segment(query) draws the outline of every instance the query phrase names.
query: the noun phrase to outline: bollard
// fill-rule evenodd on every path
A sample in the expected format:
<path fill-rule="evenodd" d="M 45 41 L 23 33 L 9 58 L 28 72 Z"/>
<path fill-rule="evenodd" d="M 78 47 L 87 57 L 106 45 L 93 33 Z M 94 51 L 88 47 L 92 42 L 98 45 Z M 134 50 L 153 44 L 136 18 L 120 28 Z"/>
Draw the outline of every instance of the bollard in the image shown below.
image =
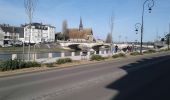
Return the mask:
<path fill-rule="evenodd" d="M 17 59 L 17 54 L 12 54 L 12 60 Z"/>

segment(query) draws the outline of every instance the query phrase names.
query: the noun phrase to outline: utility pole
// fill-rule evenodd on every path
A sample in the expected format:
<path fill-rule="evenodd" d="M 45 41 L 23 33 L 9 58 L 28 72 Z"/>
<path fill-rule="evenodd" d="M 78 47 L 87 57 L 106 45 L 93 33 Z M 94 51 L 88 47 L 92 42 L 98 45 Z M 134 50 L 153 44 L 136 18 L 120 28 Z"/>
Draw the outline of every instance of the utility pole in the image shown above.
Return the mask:
<path fill-rule="evenodd" d="M 168 49 L 169 51 L 169 47 L 170 37 L 170 22 L 169 24 L 169 29 L 168 40 Z"/>
<path fill-rule="evenodd" d="M 110 26 L 111 40 L 110 47 L 111 55 L 112 57 L 113 53 L 113 34 L 114 22 L 114 18 L 113 13 L 110 18 L 109 25 L 110 23 L 109 27 Z"/>

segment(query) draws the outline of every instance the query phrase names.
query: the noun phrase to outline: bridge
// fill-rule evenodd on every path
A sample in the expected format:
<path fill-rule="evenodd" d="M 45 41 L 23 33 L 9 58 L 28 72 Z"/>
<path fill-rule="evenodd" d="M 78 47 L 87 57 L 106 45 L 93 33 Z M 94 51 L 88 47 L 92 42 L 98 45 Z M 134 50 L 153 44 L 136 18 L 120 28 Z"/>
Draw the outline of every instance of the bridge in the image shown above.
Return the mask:
<path fill-rule="evenodd" d="M 109 48 L 110 46 L 110 44 L 104 43 L 81 43 L 73 42 L 75 43 L 71 42 L 66 42 L 64 43 L 60 43 L 61 46 L 67 48 L 67 47 L 71 49 L 76 49 L 77 50 L 78 49 L 83 50 L 84 49 L 88 49 L 89 50 L 90 49 L 97 50 L 101 47 L 105 48 Z"/>
<path fill-rule="evenodd" d="M 77 50 L 79 49 L 80 50 L 86 49 L 98 51 L 101 47 L 104 48 L 110 48 L 110 43 L 84 43 L 70 42 L 62 42 L 59 44 L 63 47 L 64 47 Z M 140 47 L 140 45 L 137 45 L 125 43 L 119 44 L 118 42 L 117 44 L 113 44 L 113 48 L 117 45 L 119 49 L 127 48 L 127 46 L 131 46 Z M 151 49 L 155 47 L 152 45 L 143 45 L 143 48 L 150 48 Z"/>

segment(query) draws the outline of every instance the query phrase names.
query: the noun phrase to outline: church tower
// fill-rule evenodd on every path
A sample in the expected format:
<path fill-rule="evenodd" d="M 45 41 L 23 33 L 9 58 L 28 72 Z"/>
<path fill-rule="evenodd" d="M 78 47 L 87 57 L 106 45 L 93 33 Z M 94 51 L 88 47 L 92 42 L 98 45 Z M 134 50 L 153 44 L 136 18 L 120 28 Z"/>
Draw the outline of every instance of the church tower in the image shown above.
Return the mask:
<path fill-rule="evenodd" d="M 79 30 L 83 30 L 83 26 L 82 19 L 80 16 L 80 21 Z"/>

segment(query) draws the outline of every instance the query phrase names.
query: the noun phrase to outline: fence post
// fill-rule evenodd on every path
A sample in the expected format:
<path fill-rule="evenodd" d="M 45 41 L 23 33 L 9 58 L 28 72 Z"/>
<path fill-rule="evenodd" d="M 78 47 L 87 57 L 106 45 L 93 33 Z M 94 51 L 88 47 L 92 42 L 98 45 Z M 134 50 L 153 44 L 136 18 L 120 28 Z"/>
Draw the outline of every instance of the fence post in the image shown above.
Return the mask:
<path fill-rule="evenodd" d="M 37 58 L 37 53 L 33 54 L 33 56 L 34 62 Z"/>
<path fill-rule="evenodd" d="M 96 50 L 95 52 L 94 50 L 94 54 L 97 54 Z"/>
<path fill-rule="evenodd" d="M 90 52 L 87 52 L 87 55 L 90 56 Z"/>
<path fill-rule="evenodd" d="M 82 52 L 80 52 L 80 56 L 82 56 Z"/>
<path fill-rule="evenodd" d="M 91 57 L 90 53 L 91 54 L 89 50 L 87 53 L 87 60 L 90 59 L 90 55 Z"/>
<path fill-rule="evenodd" d="M 61 57 L 64 58 L 65 57 L 65 53 L 63 52 L 61 52 Z"/>
<path fill-rule="evenodd" d="M 12 54 L 12 60 L 17 59 L 17 54 Z"/>
<path fill-rule="evenodd" d="M 103 54 L 102 53 L 102 51 L 99 51 L 99 55 Z"/>
<path fill-rule="evenodd" d="M 72 52 L 71 55 L 73 58 L 75 56 L 75 52 Z"/>
<path fill-rule="evenodd" d="M 48 58 L 52 58 L 52 53 L 49 53 L 48 56 Z"/>
<path fill-rule="evenodd" d="M 106 50 L 104 50 L 104 54 L 107 54 Z"/>

